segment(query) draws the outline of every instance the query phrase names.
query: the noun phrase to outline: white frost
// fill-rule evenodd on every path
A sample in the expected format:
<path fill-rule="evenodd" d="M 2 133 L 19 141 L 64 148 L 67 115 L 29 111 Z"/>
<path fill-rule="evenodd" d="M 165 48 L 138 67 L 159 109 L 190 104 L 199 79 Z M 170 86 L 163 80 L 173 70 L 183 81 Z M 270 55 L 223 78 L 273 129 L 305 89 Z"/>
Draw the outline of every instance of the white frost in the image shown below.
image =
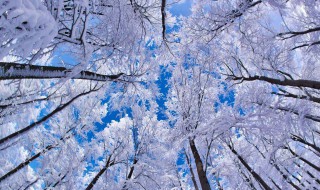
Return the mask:
<path fill-rule="evenodd" d="M 1 44 L 0 49 L 0 59 L 8 55 L 9 52 L 24 56 L 28 55 L 32 50 L 46 47 L 46 46 L 57 34 L 58 29 L 57 24 L 51 14 L 41 2 L 40 0 L 0 0 L 0 40 Z"/>

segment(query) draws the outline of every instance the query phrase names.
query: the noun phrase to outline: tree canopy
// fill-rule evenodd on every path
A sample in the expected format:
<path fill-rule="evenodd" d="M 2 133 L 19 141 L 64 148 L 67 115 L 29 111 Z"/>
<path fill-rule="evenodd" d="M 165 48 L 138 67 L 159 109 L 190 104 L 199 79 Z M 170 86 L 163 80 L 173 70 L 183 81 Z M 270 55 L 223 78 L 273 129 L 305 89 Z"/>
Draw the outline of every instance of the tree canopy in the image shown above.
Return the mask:
<path fill-rule="evenodd" d="M 320 189 L 320 74 L 320 2 L 309 0 L 203 0 L 199 1 L 127 0 L 0 0 L 0 189 L 193 189 L 197 190 L 224 189 L 251 189 L 255 190 L 292 189 Z"/>

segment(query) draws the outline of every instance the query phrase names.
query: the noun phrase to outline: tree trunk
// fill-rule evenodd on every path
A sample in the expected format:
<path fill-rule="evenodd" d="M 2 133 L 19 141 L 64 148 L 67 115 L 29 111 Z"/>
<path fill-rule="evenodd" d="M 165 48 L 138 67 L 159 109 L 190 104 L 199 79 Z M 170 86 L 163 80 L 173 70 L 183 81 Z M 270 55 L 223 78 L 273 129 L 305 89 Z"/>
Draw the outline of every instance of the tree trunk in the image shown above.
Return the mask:
<path fill-rule="evenodd" d="M 54 145 L 53 144 L 51 145 L 46 146 L 43 150 L 39 151 L 39 152 L 28 159 L 27 159 L 23 162 L 0 178 L 0 183 L 3 179 L 4 180 L 13 174 L 17 172 L 21 169 L 28 165 L 28 164 L 53 148 L 58 146 L 60 144 L 58 143 Z M 76 134 L 73 132 L 72 134 L 59 138 L 60 142 L 63 142 L 68 139 L 73 135 Z M 68 129 L 67 133 L 73 130 L 74 128 L 75 127 Z M 66 174 L 62 179 L 67 175 L 67 172 Z M 85 125 L 81 128 L 82 129 Z"/>
<path fill-rule="evenodd" d="M 73 79 L 81 79 L 97 81 L 111 81 L 117 79 L 125 73 L 121 73 L 114 75 L 107 75 L 97 74 L 93 72 L 87 71 L 80 71 L 74 75 L 71 75 L 72 69 L 68 69 L 64 67 L 45 66 L 31 65 L 12 63 L 6 63 L 0 62 L 0 80 L 21 79 L 46 79 L 61 78 L 65 78 L 69 77 Z"/>
<path fill-rule="evenodd" d="M 55 188 L 58 184 L 59 185 L 60 182 L 63 181 L 66 176 L 67 176 L 68 172 L 63 176 L 56 182 L 52 185 L 52 183 L 47 186 L 44 190 Z M 60 173 L 59 177 L 61 175 Z"/>
<path fill-rule="evenodd" d="M 281 189 L 277 183 L 271 178 L 269 176 L 269 178 L 273 184 L 277 187 L 278 190 L 282 190 Z"/>
<path fill-rule="evenodd" d="M 259 76 L 255 75 L 257 76 L 241 77 L 237 77 L 235 76 L 231 79 L 234 80 L 250 81 L 254 81 L 256 80 L 268 82 L 268 83 L 273 84 L 285 86 L 298 87 L 306 87 L 320 90 L 320 83 L 319 81 L 307 80 L 302 79 L 294 80 L 290 80 L 286 79 L 282 80 L 268 77 L 264 76 Z"/>
<path fill-rule="evenodd" d="M 193 139 L 189 139 L 189 143 L 195 162 L 199 179 L 202 190 L 209 190 L 211 189 L 206 174 L 204 170 L 204 167 L 198 151 L 195 145 L 195 143 Z"/>
<path fill-rule="evenodd" d="M 319 172 L 320 172 L 320 167 L 317 166 L 304 158 L 295 153 L 290 147 L 286 147 L 286 149 L 288 149 L 291 153 L 292 155 L 298 158 L 302 161 L 309 165 L 309 166 L 313 168 Z"/>
<path fill-rule="evenodd" d="M 281 107 L 275 107 L 269 106 L 269 108 L 278 110 L 283 111 L 289 112 L 299 116 L 301 116 L 301 112 L 300 114 L 297 110 L 289 109 L 291 108 Z M 302 116 L 306 118 L 316 122 L 320 122 L 320 117 L 318 116 L 313 115 L 309 114 L 303 114 Z M 257 103 L 260 105 L 262 104 Z"/>
<path fill-rule="evenodd" d="M 297 141 L 311 147 L 319 153 L 320 153 L 320 147 L 319 147 L 314 144 L 310 143 L 302 138 L 296 135 L 293 135 L 292 133 L 291 138 L 292 140 Z"/>
<path fill-rule="evenodd" d="M 298 186 L 293 183 L 287 175 L 283 173 L 283 170 L 282 172 L 280 168 L 275 162 L 275 160 L 271 160 L 271 166 L 272 164 L 281 175 L 285 180 L 287 183 L 288 183 L 297 190 L 301 190 Z"/>
<path fill-rule="evenodd" d="M 131 179 L 131 178 L 133 174 L 134 169 L 134 165 L 137 164 L 138 160 L 135 158 L 133 162 L 133 164 L 130 169 L 129 173 L 127 177 L 127 179 Z"/>
<path fill-rule="evenodd" d="M 111 154 L 108 158 L 108 159 L 105 165 L 97 174 L 94 178 L 89 184 L 86 189 L 87 190 L 91 190 L 95 184 L 102 175 L 107 169 L 109 166 L 111 158 L 112 155 Z"/>
<path fill-rule="evenodd" d="M 4 180 L 13 174 L 17 172 L 21 169 L 28 165 L 31 162 L 42 155 L 44 153 L 48 151 L 54 147 L 51 145 L 48 146 L 44 149 L 33 156 L 22 163 L 20 164 L 16 167 L 1 177 L 0 178 L 0 182 Z"/>
<path fill-rule="evenodd" d="M 251 176 L 246 176 L 246 175 L 242 170 L 240 164 L 241 163 L 236 163 L 237 166 L 241 175 L 243 176 L 243 179 L 252 190 L 257 190 L 252 182 L 251 178 L 249 177 Z"/>
<path fill-rule="evenodd" d="M 27 190 L 28 189 L 33 185 L 40 179 L 38 178 L 36 179 L 25 187 L 24 190 Z"/>
<path fill-rule="evenodd" d="M 191 161 L 188 156 L 187 152 L 185 151 L 186 158 L 187 162 L 191 175 L 191 179 L 194 185 L 195 189 L 195 190 L 199 190 L 199 188 L 196 181 L 192 166 L 191 165 Z"/>
<path fill-rule="evenodd" d="M 310 176 L 312 180 L 313 179 L 314 180 L 320 185 L 320 180 L 313 175 L 309 170 L 307 170 L 299 164 L 295 162 L 294 161 L 295 164 Z"/>
<path fill-rule="evenodd" d="M 268 190 L 272 190 L 272 188 L 270 188 L 266 182 L 253 170 L 248 164 L 237 152 L 232 146 L 228 144 L 228 146 L 232 152 L 236 155 L 239 160 L 251 174 L 262 186 L 264 189 Z"/>
<path fill-rule="evenodd" d="M 298 99 L 302 99 L 318 103 L 320 103 L 320 98 L 315 97 L 308 95 L 309 96 L 302 95 L 298 95 L 287 92 L 281 93 L 275 92 L 270 93 L 273 94 L 280 96 L 293 98 Z"/>
<path fill-rule="evenodd" d="M 134 158 L 132 166 L 131 165 L 130 170 L 128 174 L 127 179 L 128 180 L 132 178 L 134 169 L 134 165 L 137 164 L 138 160 L 135 158 Z M 122 188 L 124 190 L 128 189 L 127 186 L 126 182 L 125 182 Z"/>
<path fill-rule="evenodd" d="M 11 134 L 1 139 L 0 140 L 0 145 L 8 141 L 18 137 L 25 133 L 26 133 L 35 127 L 46 121 L 48 119 L 56 114 L 65 108 L 69 105 L 74 101 L 82 96 L 84 96 L 91 93 L 92 92 L 96 91 L 99 89 L 95 89 L 84 93 L 82 93 L 76 96 L 70 100 L 66 103 L 59 106 L 54 110 L 50 113 L 43 117 L 39 120 L 22 129 Z"/>

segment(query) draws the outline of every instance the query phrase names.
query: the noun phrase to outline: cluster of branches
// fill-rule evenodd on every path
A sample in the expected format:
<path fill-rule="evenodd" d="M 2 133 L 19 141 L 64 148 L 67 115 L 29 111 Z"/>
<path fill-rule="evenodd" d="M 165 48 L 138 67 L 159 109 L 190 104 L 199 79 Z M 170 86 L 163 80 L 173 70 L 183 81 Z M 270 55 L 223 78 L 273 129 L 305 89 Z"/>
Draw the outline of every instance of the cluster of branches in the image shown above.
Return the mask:
<path fill-rule="evenodd" d="M 207 1 L 200 3 L 195 7 L 194 12 L 187 21 L 185 29 L 186 36 L 193 40 L 186 40 L 189 50 L 186 54 L 193 56 L 196 61 L 192 68 L 205 67 L 210 62 L 212 68 L 198 73 L 179 72 L 181 80 L 174 79 L 173 85 L 175 89 L 172 94 L 179 108 L 174 108 L 173 116 L 179 114 L 176 125 L 185 130 L 184 134 L 188 140 L 184 145 L 185 171 L 188 175 L 189 182 L 194 189 L 227 189 L 231 188 L 254 189 L 319 189 L 319 160 L 319 117 L 318 113 L 319 105 L 319 79 L 315 74 L 318 70 L 319 65 L 318 60 L 310 61 L 319 54 L 311 48 L 318 49 L 319 23 L 315 20 L 317 13 L 312 3 L 299 4 L 299 1 L 244 1 Z M 211 85 L 224 86 L 217 98 L 214 110 L 208 111 L 208 100 L 212 95 Z M 221 78 L 226 81 L 206 86 L 201 82 L 205 76 Z M 268 23 L 270 14 L 282 21 L 284 27 L 274 28 L 277 23 Z M 299 5 L 307 14 L 303 16 L 292 11 Z M 183 70 L 189 70 L 189 65 L 183 64 Z M 277 10 L 279 15 L 275 14 L 271 10 Z"/>
<path fill-rule="evenodd" d="M 2 93 L 0 100 L 0 164 L 0 187 L 13 189 L 44 188 L 68 188 L 101 189 L 108 187 L 116 189 L 165 189 L 174 188 L 202 190 L 239 188 L 246 189 L 318 189 L 320 182 L 320 146 L 320 116 L 317 112 L 320 101 L 320 78 L 312 75 L 318 71 L 318 62 L 319 28 L 317 6 L 311 3 L 302 4 L 297 0 L 276 2 L 272 0 L 195 1 L 192 15 L 184 20 L 180 33 L 184 37 L 176 50 L 169 52 L 177 57 L 167 68 L 170 73 L 168 98 L 166 99 L 167 121 L 158 121 L 157 101 L 146 82 L 136 80 L 146 75 L 155 78 L 148 70 L 159 66 L 146 67 L 145 60 L 150 61 L 158 56 L 148 54 L 149 49 L 144 45 L 154 37 L 158 37 L 167 42 L 166 19 L 167 2 L 138 0 L 122 1 L 91 0 L 35 1 L 17 2 L 15 6 L 3 0 L 0 7 L 11 6 L 0 18 L 12 24 L 11 31 L 35 37 L 32 26 L 46 27 L 40 21 L 35 24 L 25 14 L 15 10 L 30 6 L 39 7 L 48 20 L 55 21 L 57 31 L 46 44 L 34 42 L 29 56 L 22 55 L 14 44 L 25 44 L 28 38 L 9 34 L 6 30 L 0 49 L 6 50 L 7 54 L 0 64 L 0 86 Z M 100 129 L 95 128 L 96 122 L 105 116 L 106 108 L 100 100 L 111 98 L 114 106 L 120 109 L 125 106 L 128 114 Z M 51 57 L 62 49 L 66 49 L 81 63 L 66 66 L 64 62 L 52 63 L 43 62 L 46 56 Z M 283 26 L 274 29 L 269 22 L 270 15 L 282 21 Z M 123 92 L 130 89 L 132 83 L 133 93 L 125 100 Z M 166 61 L 166 50 L 159 57 Z M 302 16 L 296 9 L 304 9 Z M 137 89 L 139 84 L 147 89 Z M 4 30 L 0 24 L 0 33 Z"/>
<path fill-rule="evenodd" d="M 103 148 L 96 145 L 92 153 L 89 147 L 94 143 L 90 143 L 86 136 L 87 132 L 95 132 L 94 126 L 95 122 L 105 116 L 106 108 L 100 101 L 115 93 L 123 93 L 128 90 L 130 85 L 136 90 L 142 76 L 149 68 L 148 63 L 144 63 L 144 59 L 151 61 L 145 45 L 159 30 L 159 34 L 165 33 L 165 17 L 166 1 L 111 1 L 97 0 L 81 1 L 71 0 L 55 1 L 47 0 L 43 1 L 31 0 L 11 2 L 4 0 L 0 2 L 1 12 L 0 20 L 6 25 L 0 24 L 1 41 L 0 68 L 1 95 L 0 100 L 0 123 L 1 131 L 0 149 L 1 153 L 0 184 L 1 188 L 40 188 L 51 189 L 66 185 L 70 187 L 92 189 L 100 178 L 100 187 L 112 179 L 101 180 L 101 176 L 105 174 L 109 168 L 115 167 L 130 168 L 124 175 L 123 190 L 136 185 L 145 186 L 142 182 L 127 183 L 130 179 L 151 178 L 143 169 L 139 169 L 141 177 L 132 175 L 139 158 L 145 152 L 144 141 L 135 141 L 135 149 L 124 143 L 125 139 L 130 139 L 130 135 L 116 134 L 112 137 L 120 136 L 116 143 L 106 142 L 103 155 L 96 155 Z M 84 179 L 82 175 L 92 156 L 105 162 L 102 168 L 94 167 L 97 172 L 90 181 Z M 64 51 L 69 54 L 65 61 L 62 54 L 59 63 L 52 61 Z M 86 153 L 80 153 L 71 161 L 72 152 L 79 150 Z M 101 137 L 96 143 L 98 144 L 110 137 Z M 33 163 L 41 163 L 41 168 L 32 166 Z M 125 128 L 129 134 L 132 128 Z M 139 136 L 147 135 L 140 131 Z M 100 135 L 96 133 L 94 138 Z"/>

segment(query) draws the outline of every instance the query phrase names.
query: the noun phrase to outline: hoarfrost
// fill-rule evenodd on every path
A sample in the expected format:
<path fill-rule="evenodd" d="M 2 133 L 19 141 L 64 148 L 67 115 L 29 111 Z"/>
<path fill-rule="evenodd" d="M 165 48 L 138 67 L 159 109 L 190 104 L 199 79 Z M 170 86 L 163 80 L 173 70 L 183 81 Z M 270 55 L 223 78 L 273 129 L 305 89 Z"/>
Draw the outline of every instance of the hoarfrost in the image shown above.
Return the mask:
<path fill-rule="evenodd" d="M 40 0 L 16 0 L 12 1 L 8 0 L 0 0 L 0 40 L 1 44 L 0 49 L 0 59 L 6 56 L 10 53 L 19 54 L 17 55 L 25 56 L 29 54 L 32 50 L 46 47 L 49 42 L 57 35 L 57 24 L 51 14 L 41 2 Z"/>

